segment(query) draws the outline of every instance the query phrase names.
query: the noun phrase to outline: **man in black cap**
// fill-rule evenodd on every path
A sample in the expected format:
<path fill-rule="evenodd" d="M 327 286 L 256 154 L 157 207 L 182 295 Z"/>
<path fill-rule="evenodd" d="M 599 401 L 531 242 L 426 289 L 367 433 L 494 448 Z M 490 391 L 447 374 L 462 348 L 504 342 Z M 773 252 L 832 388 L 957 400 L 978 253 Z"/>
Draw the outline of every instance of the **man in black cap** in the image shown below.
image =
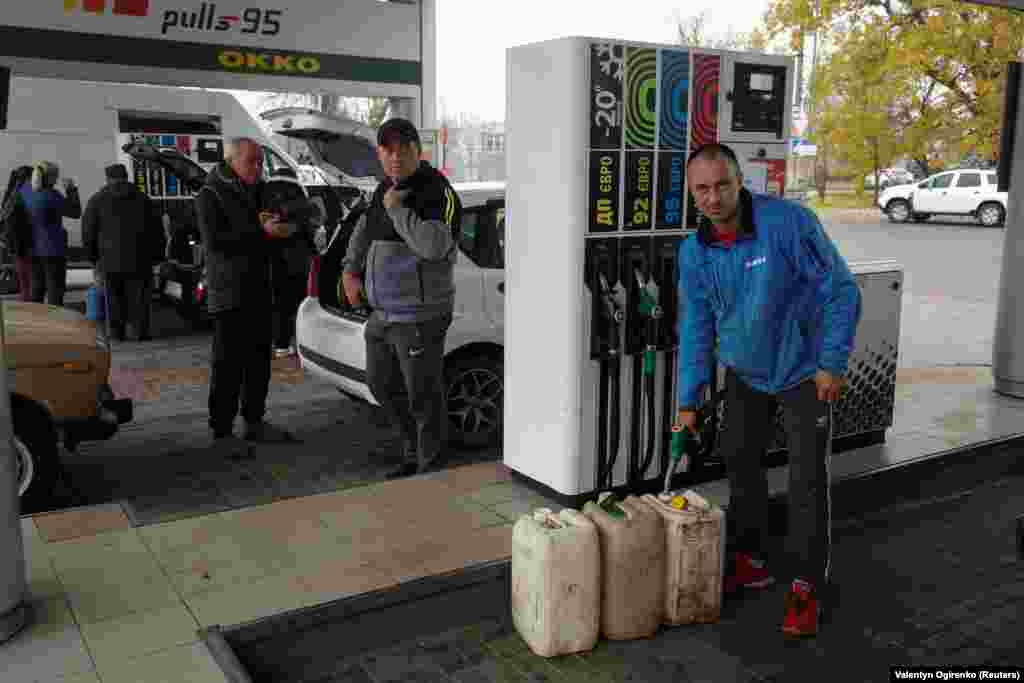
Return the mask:
<path fill-rule="evenodd" d="M 124 341 L 126 337 L 126 324 L 130 323 L 139 341 L 150 339 L 150 288 L 153 266 L 161 260 L 166 245 L 161 215 L 152 200 L 129 181 L 126 167 L 122 164 L 114 164 L 105 168 L 107 185 L 90 198 L 82 218 L 83 241 L 88 258 L 94 265 L 97 275 L 97 284 L 104 283 L 109 301 L 109 328 L 115 340 Z"/>
<path fill-rule="evenodd" d="M 405 442 L 404 463 L 388 476 L 392 478 L 425 472 L 440 464 L 446 436 L 447 416 L 443 380 L 443 359 L 446 334 L 452 320 L 455 291 L 453 273 L 458 250 L 453 236 L 461 222 L 461 203 L 447 179 L 421 158 L 421 144 L 415 125 L 404 119 L 392 118 L 378 130 L 378 154 L 386 176 L 353 231 L 344 261 L 343 283 L 347 299 L 355 306 L 367 304 L 374 310 L 366 326 L 367 382 L 374 396 L 401 431 Z"/>

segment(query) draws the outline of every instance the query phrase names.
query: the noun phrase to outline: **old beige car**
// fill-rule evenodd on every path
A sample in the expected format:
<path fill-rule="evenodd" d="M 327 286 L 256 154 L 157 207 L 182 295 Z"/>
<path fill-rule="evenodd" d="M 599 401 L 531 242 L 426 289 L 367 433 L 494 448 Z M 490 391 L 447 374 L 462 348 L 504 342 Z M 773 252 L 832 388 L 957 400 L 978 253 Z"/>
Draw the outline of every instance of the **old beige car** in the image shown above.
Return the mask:
<path fill-rule="evenodd" d="M 19 489 L 23 507 L 45 503 L 52 492 L 61 468 L 59 444 L 73 452 L 80 442 L 109 439 L 118 431 L 119 425 L 132 420 L 132 399 L 115 399 L 109 381 L 111 358 L 109 345 L 94 323 L 78 312 L 44 304 L 4 301 L 2 307 L 2 339 L 13 425 Z"/>

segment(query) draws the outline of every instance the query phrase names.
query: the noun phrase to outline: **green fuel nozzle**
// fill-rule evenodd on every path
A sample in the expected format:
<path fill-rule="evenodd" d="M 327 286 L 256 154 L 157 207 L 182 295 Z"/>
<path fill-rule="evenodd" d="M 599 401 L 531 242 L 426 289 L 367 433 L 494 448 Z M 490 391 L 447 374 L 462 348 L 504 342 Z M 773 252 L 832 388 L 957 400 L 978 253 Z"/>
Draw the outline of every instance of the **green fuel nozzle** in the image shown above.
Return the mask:
<path fill-rule="evenodd" d="M 688 471 L 697 442 L 696 435 L 687 427 L 675 424 L 672 428 L 672 434 L 670 446 L 670 462 L 664 482 L 664 492 L 669 493 L 671 480 L 680 462 L 683 462 L 683 471 Z"/>

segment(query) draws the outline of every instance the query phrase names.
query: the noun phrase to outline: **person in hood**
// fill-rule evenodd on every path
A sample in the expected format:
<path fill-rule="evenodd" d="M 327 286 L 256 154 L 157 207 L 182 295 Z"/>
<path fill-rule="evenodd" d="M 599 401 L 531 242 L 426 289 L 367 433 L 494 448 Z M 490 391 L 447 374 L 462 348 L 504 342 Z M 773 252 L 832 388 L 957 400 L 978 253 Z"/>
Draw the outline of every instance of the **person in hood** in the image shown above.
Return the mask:
<path fill-rule="evenodd" d="M 688 186 L 702 215 L 696 236 L 682 241 L 679 251 L 681 297 L 678 424 L 696 432 L 698 402 L 706 385 L 715 377 L 713 360 L 717 335 L 717 362 L 726 368 L 725 399 L 726 424 L 721 446 L 730 484 L 730 514 L 735 524 L 734 552 L 726 570 L 725 590 L 764 588 L 774 581 L 762 555 L 762 522 L 767 518 L 768 488 L 760 460 L 775 432 L 775 413 L 782 408 L 789 452 L 789 551 L 792 557 L 793 579 L 786 597 L 782 630 L 789 636 L 815 636 L 830 566 L 829 460 L 832 435 L 832 404 L 839 399 L 861 314 L 861 294 L 851 271 L 813 213 L 801 205 L 745 189 L 737 156 L 727 145 L 709 144 L 693 152 L 687 164 Z"/>
<path fill-rule="evenodd" d="M 60 172 L 57 164 L 45 161 L 34 164 L 30 183 L 26 183 L 19 191 L 31 225 L 33 260 L 32 289 L 32 301 L 59 306 L 63 305 L 66 286 L 66 255 L 68 234 L 63 225 L 63 218 L 79 219 L 83 213 L 77 187 L 71 178 L 64 180 L 65 195 L 55 188 Z"/>
<path fill-rule="evenodd" d="M 9 252 L 13 259 L 16 279 L 18 286 L 20 301 L 28 302 L 32 301 L 32 228 L 20 192 L 21 188 L 31 180 L 32 166 L 20 166 L 12 171 L 3 200 L 4 211 L 7 218 L 4 227 Z"/>
<path fill-rule="evenodd" d="M 274 342 L 275 356 L 281 357 L 295 354 L 295 348 L 292 343 L 298 308 L 304 298 L 310 260 L 316 249 L 313 239 L 312 213 L 307 209 L 312 206 L 294 171 L 286 166 L 276 170 L 266 184 L 263 206 L 282 220 L 295 225 L 297 231 L 291 237 L 281 240 L 279 248 L 273 253 L 271 263 L 272 286 L 275 305 Z"/>
<path fill-rule="evenodd" d="M 132 326 L 139 342 L 150 339 L 151 284 L 153 266 L 161 260 L 165 247 L 165 240 L 162 216 L 153 201 L 130 181 L 126 167 L 122 164 L 113 164 L 105 169 L 107 185 L 89 199 L 82 220 L 83 243 L 89 260 L 93 263 L 97 278 L 105 287 L 109 305 L 108 325 L 114 340 L 125 341 L 127 326 Z"/>
<path fill-rule="evenodd" d="M 225 160 L 210 172 L 204 185 L 194 199 L 198 224 L 206 256 L 207 303 L 214 325 L 209 403 L 209 422 L 215 442 L 234 455 L 245 445 L 233 435 L 234 422 L 240 407 L 245 423 L 244 440 L 266 442 L 296 441 L 290 433 L 265 421 L 266 402 L 271 374 L 272 302 L 270 258 L 280 241 L 292 235 L 295 227 L 264 211 L 263 150 L 255 140 L 242 137 L 230 140 L 225 146 Z"/>
<path fill-rule="evenodd" d="M 453 270 L 457 255 L 454 235 L 461 222 L 461 203 L 445 176 L 420 159 L 421 145 L 417 129 L 406 119 L 392 118 L 378 129 L 378 154 L 387 176 L 374 193 L 368 208 L 360 218 L 350 238 L 343 266 L 343 285 L 346 297 L 353 306 L 369 305 L 373 310 L 365 329 L 368 386 L 405 437 L 404 463 L 388 476 L 400 477 L 430 470 L 441 462 L 446 436 L 447 418 L 442 371 L 446 333 L 452 321 L 455 292 Z"/>

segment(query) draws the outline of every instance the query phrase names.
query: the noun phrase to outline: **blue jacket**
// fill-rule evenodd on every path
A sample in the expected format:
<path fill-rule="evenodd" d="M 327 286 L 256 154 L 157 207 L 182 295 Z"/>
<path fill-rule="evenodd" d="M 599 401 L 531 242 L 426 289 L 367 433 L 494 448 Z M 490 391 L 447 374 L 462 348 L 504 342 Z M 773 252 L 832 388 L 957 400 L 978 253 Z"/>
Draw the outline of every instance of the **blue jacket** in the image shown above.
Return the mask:
<path fill-rule="evenodd" d="M 34 191 L 31 187 L 31 183 L 24 183 L 19 190 L 32 226 L 32 254 L 37 257 L 62 257 L 66 255 L 67 241 L 67 233 L 63 225 L 63 218 L 81 218 L 82 210 L 77 188 L 70 188 L 66 197 L 56 189 L 50 188 Z"/>
<path fill-rule="evenodd" d="M 825 232 L 813 212 L 797 204 L 766 195 L 754 195 L 743 189 L 740 193 L 740 223 L 736 242 L 730 249 L 717 240 L 713 227 L 703 220 L 696 236 L 683 240 L 679 248 L 680 278 L 680 304 L 679 407 L 695 408 L 712 373 L 717 330 L 719 362 L 732 369 L 750 387 L 774 395 L 813 377 L 819 368 L 838 375 L 845 373 L 861 314 L 861 293 L 847 264 Z"/>

